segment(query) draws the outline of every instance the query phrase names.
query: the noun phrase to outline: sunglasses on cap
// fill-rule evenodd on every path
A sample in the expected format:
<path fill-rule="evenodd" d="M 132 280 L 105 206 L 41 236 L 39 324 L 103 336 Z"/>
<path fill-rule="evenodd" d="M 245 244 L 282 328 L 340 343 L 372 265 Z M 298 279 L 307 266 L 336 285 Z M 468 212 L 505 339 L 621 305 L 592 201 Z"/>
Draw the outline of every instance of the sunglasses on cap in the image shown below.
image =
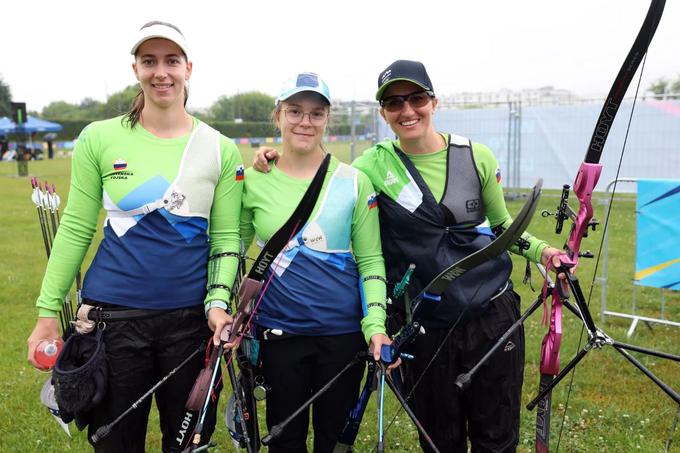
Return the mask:
<path fill-rule="evenodd" d="M 419 91 L 404 95 L 399 95 L 389 96 L 382 99 L 379 102 L 382 107 L 389 112 L 397 112 L 404 108 L 405 103 L 408 102 L 412 108 L 419 108 L 425 106 L 431 98 L 434 98 L 434 93 L 430 91 Z"/>

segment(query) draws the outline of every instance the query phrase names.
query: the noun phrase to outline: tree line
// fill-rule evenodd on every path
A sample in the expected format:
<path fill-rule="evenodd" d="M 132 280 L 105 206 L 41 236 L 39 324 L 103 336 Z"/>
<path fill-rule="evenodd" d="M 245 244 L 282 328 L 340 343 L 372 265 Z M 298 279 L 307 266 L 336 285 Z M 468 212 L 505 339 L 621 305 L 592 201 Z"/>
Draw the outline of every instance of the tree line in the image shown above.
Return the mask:
<path fill-rule="evenodd" d="M 40 116 L 49 120 L 87 120 L 92 121 L 110 118 L 127 112 L 139 90 L 138 85 L 131 85 L 109 96 L 106 102 L 100 102 L 90 98 L 85 98 L 78 104 L 73 104 L 62 101 L 52 102 L 43 108 Z M 218 121 L 233 121 L 237 119 L 246 122 L 268 121 L 269 117 L 274 105 L 275 97 L 259 92 L 247 92 L 229 96 L 223 96 L 218 99 L 205 111 L 190 111 L 191 114 L 207 122 Z"/>
<path fill-rule="evenodd" d="M 231 137 L 266 137 L 275 135 L 276 131 L 269 118 L 274 107 L 275 98 L 265 93 L 253 91 L 227 96 L 221 96 L 206 110 L 189 110 L 189 113 L 214 127 L 224 134 Z M 76 137 L 85 125 L 93 121 L 106 119 L 125 114 L 129 109 L 139 90 L 139 86 L 135 84 L 113 94 L 104 102 L 85 97 L 80 103 L 70 103 L 63 101 L 54 101 L 44 107 L 41 112 L 31 111 L 29 106 L 29 114 L 59 123 L 65 128 L 59 135 L 66 139 Z M 10 104 L 12 97 L 9 85 L 0 77 L 0 116 L 11 116 Z M 328 134 L 337 135 L 348 135 L 350 131 L 349 118 L 342 115 L 333 115 Z M 364 124 L 357 128 L 356 133 L 361 134 L 367 128 Z M 363 122 L 369 122 L 362 117 Z"/>
<path fill-rule="evenodd" d="M 191 114 L 215 127 L 228 136 L 245 137 L 270 136 L 275 132 L 269 118 L 274 105 L 275 98 L 262 92 L 252 91 L 228 96 L 221 96 L 205 111 L 190 110 Z M 90 98 L 85 98 L 79 103 L 70 103 L 63 101 L 54 101 L 43 108 L 41 112 L 31 111 L 29 113 L 36 116 L 63 124 L 65 129 L 61 137 L 77 136 L 78 131 L 89 122 L 109 118 L 123 114 L 128 111 L 139 89 L 137 85 L 131 85 L 113 94 L 104 103 Z M 656 99 L 680 99 L 680 74 L 674 79 L 660 78 L 650 84 L 646 90 Z M 10 86 L 0 77 L 0 116 L 12 117 L 10 103 L 12 99 Z M 345 135 L 349 133 L 349 118 L 336 117 L 332 123 L 330 134 Z M 363 124 L 356 133 L 361 133 L 365 128 Z M 366 118 L 361 118 L 362 123 L 367 123 Z"/>

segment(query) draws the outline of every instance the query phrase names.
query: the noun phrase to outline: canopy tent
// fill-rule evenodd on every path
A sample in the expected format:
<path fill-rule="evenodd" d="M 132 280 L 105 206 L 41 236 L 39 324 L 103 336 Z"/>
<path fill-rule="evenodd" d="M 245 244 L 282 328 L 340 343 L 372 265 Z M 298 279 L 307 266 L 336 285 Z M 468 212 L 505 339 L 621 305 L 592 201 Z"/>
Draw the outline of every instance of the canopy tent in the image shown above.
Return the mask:
<path fill-rule="evenodd" d="M 41 119 L 28 115 L 27 120 L 20 130 L 13 121 L 6 117 L 0 117 L 0 135 L 16 134 L 22 132 L 26 133 L 41 132 L 55 132 L 60 131 L 64 128 L 60 124 Z"/>

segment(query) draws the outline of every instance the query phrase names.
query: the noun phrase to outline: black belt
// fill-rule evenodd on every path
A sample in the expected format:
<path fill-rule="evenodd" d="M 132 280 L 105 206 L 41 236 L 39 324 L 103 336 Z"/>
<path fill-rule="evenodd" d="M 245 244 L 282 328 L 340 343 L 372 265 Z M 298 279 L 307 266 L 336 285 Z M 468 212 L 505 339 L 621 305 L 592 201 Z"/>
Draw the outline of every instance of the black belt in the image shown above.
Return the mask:
<path fill-rule="evenodd" d="M 170 312 L 166 310 L 125 309 L 111 308 L 96 307 L 96 306 L 90 310 L 88 314 L 88 319 L 92 321 L 99 322 L 133 320 L 142 319 L 165 314 Z"/>

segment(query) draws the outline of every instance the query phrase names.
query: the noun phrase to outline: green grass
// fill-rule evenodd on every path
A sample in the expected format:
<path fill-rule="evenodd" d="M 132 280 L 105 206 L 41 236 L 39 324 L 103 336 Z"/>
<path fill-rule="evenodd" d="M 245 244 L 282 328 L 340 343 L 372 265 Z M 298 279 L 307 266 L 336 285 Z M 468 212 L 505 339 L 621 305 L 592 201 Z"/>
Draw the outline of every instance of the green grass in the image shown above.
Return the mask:
<path fill-rule="evenodd" d="M 35 210 L 30 200 L 30 186 L 27 178 L 17 178 L 16 163 L 1 162 L 0 167 L 0 192 L 3 202 L 3 213 L 0 219 L 1 286 L 0 301 L 5 320 L 1 325 L 2 351 L 0 358 L 0 451 L 25 452 L 89 451 L 85 434 L 73 429 L 73 439 L 67 438 L 39 401 L 39 390 L 48 376 L 35 370 L 27 364 L 25 342 L 35 322 L 36 311 L 34 307 L 46 261 Z M 662 391 L 611 348 L 590 352 L 577 368 L 570 394 L 560 445 L 561 451 L 662 452 L 678 407 Z M 628 312 L 631 301 L 635 235 L 634 198 L 623 196 L 615 201 L 610 223 L 608 309 Z M 597 323 L 612 337 L 621 341 L 680 355 L 680 329 L 655 325 L 652 329 L 639 325 L 632 339 L 625 338 L 629 321 L 609 317 L 604 325 L 599 321 L 600 288 L 597 284 L 592 291 L 591 311 Z M 539 347 L 547 328 L 541 324 L 541 309 L 525 322 L 527 348 L 523 400 L 525 405 L 535 394 L 538 381 Z M 67 196 L 70 160 L 62 158 L 51 161 L 29 162 L 29 173 L 55 183 L 64 202 Z M 418 451 L 416 430 L 401 411 L 386 435 L 387 450 L 401 452 Z M 637 354 L 638 358 L 664 381 L 680 391 L 680 367 L 676 363 Z M 568 311 L 565 315 L 562 364 L 566 364 L 576 351 L 582 326 Z M 376 408 L 374 398 L 367 410 L 355 451 L 371 451 L 374 447 L 376 427 Z M 564 407 L 570 388 L 568 378 L 555 389 L 553 398 L 552 445 L 556 446 Z M 637 299 L 638 311 L 649 316 L 660 316 L 660 291 L 649 288 L 638 288 Z M 558 247 L 565 241 L 554 234 L 554 222 L 537 215 L 530 227 L 531 232 Z M 520 451 L 533 451 L 535 412 L 522 410 Z M 524 269 L 524 260 L 515 258 L 514 280 L 526 309 L 537 296 L 526 286 L 520 284 Z M 582 260 L 578 272 L 584 292 L 589 293 L 596 260 Z M 161 445 L 155 409 L 149 424 L 147 451 L 159 451 Z M 214 440 L 220 445 L 213 451 L 233 451 L 221 415 Z M 680 321 L 680 294 L 667 293 L 667 317 Z M 329 151 L 343 160 L 349 160 L 349 146 L 345 144 L 328 144 Z M 584 246 L 597 254 L 601 238 L 600 230 L 584 240 Z M 557 203 L 556 192 L 546 191 L 539 209 L 553 209 Z M 391 420 L 396 412 L 397 403 L 388 395 L 386 420 Z M 246 164 L 252 160 L 252 148 L 241 147 Z M 518 212 L 522 200 L 509 203 L 510 212 Z M 673 436 L 673 446 L 680 444 L 680 429 Z M 601 205 L 596 205 L 596 217 L 604 219 Z M 262 430 L 266 433 L 263 408 L 260 413 Z M 358 152 L 367 146 L 360 142 L 356 148 Z M 540 283 L 535 271 L 534 284 L 539 287 Z M 88 261 L 96 248 L 91 247 Z"/>

